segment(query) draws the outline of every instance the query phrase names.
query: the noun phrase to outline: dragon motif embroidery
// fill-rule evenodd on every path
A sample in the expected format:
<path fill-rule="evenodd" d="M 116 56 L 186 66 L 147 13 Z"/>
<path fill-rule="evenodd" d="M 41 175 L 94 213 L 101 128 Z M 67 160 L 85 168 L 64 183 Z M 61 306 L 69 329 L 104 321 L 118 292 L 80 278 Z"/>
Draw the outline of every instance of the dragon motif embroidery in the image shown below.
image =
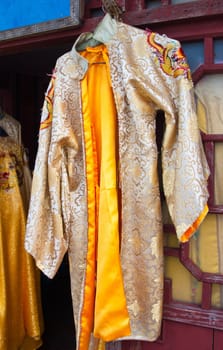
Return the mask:
<path fill-rule="evenodd" d="M 156 59 L 156 63 L 158 63 L 165 74 L 176 77 L 181 76 L 185 77 L 187 79 L 191 80 L 191 76 L 190 69 L 187 62 L 185 55 L 181 47 L 176 47 L 176 44 L 173 42 L 168 42 L 165 47 L 156 41 L 156 33 L 152 32 L 149 32 L 147 42 L 155 49 Z"/>

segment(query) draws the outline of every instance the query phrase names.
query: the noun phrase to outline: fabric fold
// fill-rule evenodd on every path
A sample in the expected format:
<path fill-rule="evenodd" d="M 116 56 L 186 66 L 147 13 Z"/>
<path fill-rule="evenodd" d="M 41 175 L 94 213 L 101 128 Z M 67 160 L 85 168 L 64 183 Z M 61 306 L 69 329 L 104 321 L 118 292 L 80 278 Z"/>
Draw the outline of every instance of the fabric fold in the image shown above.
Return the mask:
<path fill-rule="evenodd" d="M 87 48 L 84 57 L 88 59 L 90 66 L 89 71 L 82 82 L 82 92 L 83 114 L 85 138 L 86 150 L 86 158 L 88 181 L 88 208 L 89 232 L 93 224 L 95 228 L 95 249 L 97 264 L 96 277 L 95 283 L 96 287 L 94 317 L 94 328 L 93 332 L 94 336 L 106 341 L 113 340 L 130 334 L 129 318 L 126 304 L 121 267 L 119 251 L 120 244 L 119 239 L 119 219 L 116 170 L 116 114 L 109 76 L 108 57 L 107 52 L 104 46 L 100 46 L 96 48 Z M 93 207 L 98 209 L 90 217 L 90 203 Z M 85 286 L 85 301 L 83 305 L 83 310 L 88 298 Z M 92 197 L 89 192 L 93 193 L 95 188 L 95 198 Z M 96 100 L 86 96 L 98 96 Z M 87 169 L 91 168 L 91 176 Z M 89 260 L 87 265 L 94 263 Z"/>

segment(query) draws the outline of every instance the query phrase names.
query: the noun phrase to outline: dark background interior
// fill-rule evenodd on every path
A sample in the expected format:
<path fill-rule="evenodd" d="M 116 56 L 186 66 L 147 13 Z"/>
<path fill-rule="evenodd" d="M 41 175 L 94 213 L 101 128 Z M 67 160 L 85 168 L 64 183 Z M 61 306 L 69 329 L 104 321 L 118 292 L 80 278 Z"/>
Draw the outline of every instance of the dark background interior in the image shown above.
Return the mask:
<path fill-rule="evenodd" d="M 0 92 L 1 104 L 6 112 L 21 122 L 22 130 L 22 137 L 24 145 L 28 152 L 31 170 L 33 169 L 35 160 L 38 142 L 38 132 L 44 95 L 50 79 L 50 75 L 55 65 L 57 58 L 71 49 L 73 43 L 41 48 L 33 48 L 28 51 L 4 55 L 0 55 Z M 45 329 L 43 336 L 43 344 L 40 349 L 43 350 L 75 350 L 75 332 L 72 309 L 72 303 L 70 289 L 70 282 L 68 260 L 67 255 L 64 260 L 55 278 L 51 280 L 41 273 L 41 281 L 42 301 Z"/>

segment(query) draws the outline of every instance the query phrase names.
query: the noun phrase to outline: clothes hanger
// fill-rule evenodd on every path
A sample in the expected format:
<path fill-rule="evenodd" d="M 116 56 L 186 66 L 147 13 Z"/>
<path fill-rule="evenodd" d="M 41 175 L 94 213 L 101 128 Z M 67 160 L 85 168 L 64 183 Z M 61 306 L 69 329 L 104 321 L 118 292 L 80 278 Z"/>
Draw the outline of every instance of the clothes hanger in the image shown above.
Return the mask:
<path fill-rule="evenodd" d="M 121 15 L 122 15 L 124 11 L 123 10 L 118 4 L 115 0 L 102 0 L 102 10 L 106 16 L 106 14 L 108 14 L 114 19 L 120 21 L 121 21 Z M 76 46 L 76 50 L 78 51 L 82 51 L 88 47 L 94 47 L 99 45 L 103 43 L 94 38 L 94 33 L 83 33 L 81 37 L 81 38 L 80 42 L 77 42 Z M 103 21 L 104 20 L 100 21 L 95 30 L 96 32 L 99 27 L 100 27 Z M 106 31 L 106 27 L 104 30 Z"/>
<path fill-rule="evenodd" d="M 124 12 L 122 8 L 118 4 L 115 0 L 102 0 L 102 9 L 104 13 L 108 13 L 112 16 L 111 17 L 119 21 L 121 21 L 121 16 L 123 13 Z"/>

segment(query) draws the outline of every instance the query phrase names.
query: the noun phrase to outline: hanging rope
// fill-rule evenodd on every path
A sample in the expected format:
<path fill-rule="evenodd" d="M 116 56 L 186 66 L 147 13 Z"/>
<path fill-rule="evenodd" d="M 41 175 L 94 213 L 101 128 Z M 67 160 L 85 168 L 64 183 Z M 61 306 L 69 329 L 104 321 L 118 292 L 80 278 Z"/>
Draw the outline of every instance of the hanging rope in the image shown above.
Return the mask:
<path fill-rule="evenodd" d="M 124 12 L 122 8 L 118 4 L 115 0 L 102 0 L 102 8 L 105 13 L 109 13 L 112 17 L 119 21 L 121 20 L 121 16 L 123 13 Z"/>

